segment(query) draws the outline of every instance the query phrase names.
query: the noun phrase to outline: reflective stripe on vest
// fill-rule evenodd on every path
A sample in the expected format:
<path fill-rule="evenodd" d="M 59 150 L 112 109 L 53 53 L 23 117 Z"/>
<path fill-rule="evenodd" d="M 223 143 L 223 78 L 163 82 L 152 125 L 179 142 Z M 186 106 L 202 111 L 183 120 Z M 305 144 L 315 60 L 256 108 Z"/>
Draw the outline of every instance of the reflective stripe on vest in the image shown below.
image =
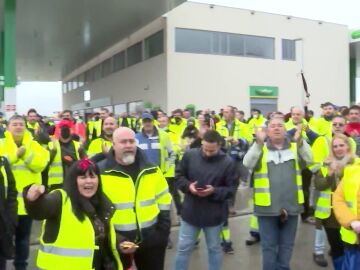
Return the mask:
<path fill-rule="evenodd" d="M 76 257 L 93 257 L 93 249 L 88 249 L 68 248 L 64 248 L 52 246 L 48 246 L 40 245 L 40 249 L 42 252 L 51 254 L 59 256 Z"/>
<path fill-rule="evenodd" d="M 158 214 L 163 209 L 170 210 L 171 198 L 170 196 L 169 207 L 167 204 L 168 187 L 167 186 L 166 181 L 163 177 L 161 171 L 156 167 L 150 167 L 141 171 L 136 180 L 135 183 L 131 177 L 125 173 L 112 170 L 106 171 L 101 174 L 103 191 L 109 197 L 116 209 L 113 220 L 116 231 L 131 231 L 150 227 L 156 223 Z M 163 182 L 164 186 L 158 194 L 154 188 L 154 184 L 158 183 L 161 176 L 164 180 Z"/>
<path fill-rule="evenodd" d="M 130 202 L 131 203 L 114 203 L 115 209 L 120 210 L 129 209 L 133 209 L 134 207 L 134 203 Z"/>
<path fill-rule="evenodd" d="M 63 178 L 64 176 L 62 162 L 61 160 L 62 156 L 61 151 L 61 147 L 59 141 L 56 141 L 55 144 L 56 149 L 56 153 L 53 161 L 50 165 L 48 175 L 49 179 L 48 180 L 48 186 L 51 187 L 52 185 L 56 185 L 64 183 L 63 182 Z M 78 161 L 80 159 L 78 151 L 80 146 L 79 142 L 73 141 L 72 142 L 74 146 L 74 147 L 76 158 Z M 49 142 L 48 147 L 49 145 L 49 149 L 53 149 L 54 144 L 53 142 Z"/>
<path fill-rule="evenodd" d="M 346 167 L 345 167 L 342 181 L 343 185 L 344 198 L 347 205 L 353 214 L 356 216 L 358 215 L 357 211 L 358 211 L 357 207 L 358 201 L 357 202 L 358 195 L 358 191 L 360 187 L 360 181 L 359 183 L 360 173 L 358 168 L 358 164 L 353 166 L 351 165 Z M 352 230 L 346 229 L 345 227 L 341 227 L 340 231 L 342 240 L 346 243 L 352 244 L 356 244 L 358 240 L 357 234 Z"/>
<path fill-rule="evenodd" d="M 45 220 L 42 227 L 42 234 L 40 240 L 40 247 L 38 251 L 37 262 L 37 266 L 41 269 L 93 269 L 94 251 L 100 248 L 95 243 L 95 234 L 93 226 L 89 218 L 85 214 L 85 218 L 82 222 L 73 214 L 71 201 L 64 190 L 56 190 L 52 192 L 60 192 L 62 199 L 61 216 L 58 234 L 56 240 L 52 243 L 45 243 L 43 239 L 45 234 L 47 220 Z M 122 270 L 119 255 L 116 249 L 116 236 L 111 219 L 110 221 L 109 241 L 111 244 L 111 249 L 113 257 L 116 261 L 116 269 Z"/>
<path fill-rule="evenodd" d="M 264 144 L 262 157 L 261 162 L 261 168 L 254 172 L 254 204 L 260 206 L 271 206 L 270 182 L 268 178 L 267 156 L 268 150 L 266 145 Z M 300 204 L 304 203 L 304 197 L 302 189 L 302 180 L 301 173 L 298 162 L 297 149 L 297 143 L 291 143 L 290 149 L 293 154 L 294 158 L 295 172 L 295 179 L 297 187 L 297 191 L 298 203 Z"/>
<path fill-rule="evenodd" d="M 321 219 L 325 219 L 329 217 L 330 217 L 332 207 L 331 200 L 331 190 L 330 188 L 324 191 L 321 191 L 317 201 L 316 204 L 315 217 Z"/>

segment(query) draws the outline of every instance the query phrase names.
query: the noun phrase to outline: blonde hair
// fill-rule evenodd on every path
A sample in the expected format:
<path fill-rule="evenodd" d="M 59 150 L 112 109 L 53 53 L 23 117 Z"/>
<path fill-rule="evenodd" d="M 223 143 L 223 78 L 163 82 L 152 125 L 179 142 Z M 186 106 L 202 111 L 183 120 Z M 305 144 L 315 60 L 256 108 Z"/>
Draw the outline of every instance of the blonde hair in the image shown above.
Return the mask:
<path fill-rule="evenodd" d="M 343 134 L 335 134 L 332 139 L 331 142 L 330 157 L 332 158 L 336 158 L 334 154 L 333 147 L 333 143 L 335 139 L 341 139 L 348 147 L 348 152 L 346 153 L 346 157 L 347 155 L 349 161 L 352 160 L 352 161 L 354 160 L 356 156 L 352 149 L 352 145 L 350 139 L 350 138 Z"/>

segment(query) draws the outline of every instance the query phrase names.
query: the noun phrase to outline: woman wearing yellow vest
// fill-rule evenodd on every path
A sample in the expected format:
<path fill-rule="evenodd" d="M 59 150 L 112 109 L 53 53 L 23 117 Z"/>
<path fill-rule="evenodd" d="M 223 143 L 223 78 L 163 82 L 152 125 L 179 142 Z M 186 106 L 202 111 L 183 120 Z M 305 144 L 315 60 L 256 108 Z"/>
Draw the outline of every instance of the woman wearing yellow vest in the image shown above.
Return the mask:
<path fill-rule="evenodd" d="M 44 194 L 45 186 L 34 185 L 24 190 L 25 205 L 29 215 L 36 219 L 44 220 L 36 264 L 41 269 L 49 269 L 106 270 L 122 269 L 118 251 L 125 243 L 120 243 L 110 219 L 114 212 L 114 208 L 109 200 L 102 192 L 99 169 L 93 162 L 87 159 L 83 159 L 75 162 L 70 169 L 64 184 L 64 189 L 57 189 L 48 194 Z"/>
<path fill-rule="evenodd" d="M 6 158 L 0 156 L 0 236 L 0 269 L 6 269 L 6 259 L 13 259 L 14 254 L 15 250 L 14 247 L 13 238 L 17 221 L 17 192 L 14 177 L 9 164 Z"/>
<path fill-rule="evenodd" d="M 360 192 L 360 162 L 355 162 L 354 164 L 345 168 L 342 180 L 339 184 L 333 196 L 333 208 L 336 217 L 341 226 L 340 232 L 342 241 L 344 242 L 344 255 L 343 264 L 341 269 L 346 270 L 358 270 L 360 266 L 360 248 L 359 244 L 360 224 Z"/>
<path fill-rule="evenodd" d="M 343 174 L 344 167 L 360 160 L 356 159 L 351 147 L 351 143 L 348 137 L 342 134 L 338 134 L 333 137 L 330 146 L 331 148 L 329 157 L 325 160 L 324 165 L 319 172 L 315 176 L 315 188 L 320 191 L 320 193 L 315 210 L 316 224 L 319 230 L 323 226 L 324 226 L 331 249 L 331 255 L 334 267 L 337 270 L 341 270 L 343 260 L 344 250 L 343 242 L 342 242 L 340 234 L 340 226 L 336 219 L 332 210 L 331 211 L 332 205 L 331 200 L 332 194 L 335 190 L 341 179 Z"/>

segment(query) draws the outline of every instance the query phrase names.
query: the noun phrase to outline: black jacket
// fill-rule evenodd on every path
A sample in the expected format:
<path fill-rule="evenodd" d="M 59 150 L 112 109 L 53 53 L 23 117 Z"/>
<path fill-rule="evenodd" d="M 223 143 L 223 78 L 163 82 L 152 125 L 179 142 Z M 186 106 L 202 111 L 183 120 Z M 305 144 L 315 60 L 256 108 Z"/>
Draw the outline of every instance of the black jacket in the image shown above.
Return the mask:
<path fill-rule="evenodd" d="M 61 222 L 62 204 L 62 195 L 60 191 L 56 190 L 53 192 L 41 195 L 37 200 L 32 202 L 27 199 L 27 193 L 31 185 L 24 188 L 23 193 L 26 210 L 31 217 L 37 220 L 42 220 L 46 219 L 46 224 L 42 238 L 45 243 L 51 243 L 55 242 L 58 236 Z M 110 223 L 109 221 L 114 213 L 114 208 L 109 199 L 104 194 L 101 199 L 103 204 L 101 208 L 97 209 L 94 213 L 90 214 L 83 209 L 84 214 L 89 218 L 93 226 L 96 240 L 100 234 L 99 223 L 100 221 L 107 235 L 106 240 L 95 244 L 100 245 L 100 249 L 96 250 L 94 254 L 93 267 L 95 270 L 114 269 L 115 262 L 111 250 L 111 244 L 109 239 L 110 231 L 109 233 Z M 118 234 L 116 237 L 116 246 L 118 247 L 120 242 L 124 240 Z M 98 203 L 100 198 L 98 198 Z"/>
<path fill-rule="evenodd" d="M 124 233 L 124 231 L 122 236 L 127 238 L 130 241 L 134 241 L 138 240 L 140 235 L 141 244 L 139 244 L 140 248 L 158 247 L 160 246 L 162 247 L 167 245 L 168 237 L 170 233 L 171 223 L 169 210 L 160 210 L 157 219 L 157 223 L 156 223 L 150 227 L 141 229 L 141 231 L 131 231 Z M 108 171 L 112 171 L 109 173 L 119 173 L 123 172 L 127 175 L 131 175 L 135 172 L 130 172 L 123 170 L 126 169 L 117 163 L 114 157 L 114 150 L 110 148 L 110 150 L 106 156 L 106 159 L 104 159 L 98 163 L 102 175 Z M 155 170 L 160 170 L 157 166 L 152 163 L 146 156 L 143 150 L 137 147 L 137 150 L 134 164 L 137 164 L 137 169 L 138 173 L 147 168 L 153 168 L 143 173 L 145 174 L 151 173 Z M 132 180 L 135 182 L 135 179 Z"/>
<path fill-rule="evenodd" d="M 195 226 L 200 227 L 216 226 L 222 224 L 227 219 L 227 201 L 236 191 L 239 184 L 238 176 L 236 171 L 234 162 L 226 154 L 221 151 L 215 156 L 208 158 L 204 156 L 201 148 L 199 149 L 192 149 L 185 153 L 182 160 L 178 165 L 176 169 L 175 181 L 177 186 L 185 195 L 182 211 L 182 216 L 183 220 Z M 200 197 L 192 194 L 189 190 L 189 184 L 196 181 L 202 185 L 212 185 L 214 188 L 214 193 L 206 197 Z"/>
<path fill-rule="evenodd" d="M 0 156 L 0 168 L 4 167 L 7 175 L 8 185 L 7 190 L 5 191 L 4 179 L 4 175 L 0 172 L 0 237 L 0 255 L 4 257 L 9 259 L 13 257 L 14 253 L 14 248 L 13 237 L 17 223 L 17 192 L 14 177 L 9 164 L 6 158 Z M 5 200 L 5 192 L 8 193 Z"/>

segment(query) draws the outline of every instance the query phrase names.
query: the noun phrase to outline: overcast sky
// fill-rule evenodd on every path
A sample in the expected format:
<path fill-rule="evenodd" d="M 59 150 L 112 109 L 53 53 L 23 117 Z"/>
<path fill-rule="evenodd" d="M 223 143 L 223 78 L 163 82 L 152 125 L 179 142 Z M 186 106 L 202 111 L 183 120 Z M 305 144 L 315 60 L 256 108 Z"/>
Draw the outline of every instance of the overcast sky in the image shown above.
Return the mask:
<path fill-rule="evenodd" d="M 360 0 L 188 0 L 195 2 L 209 3 L 217 5 L 229 6 L 268 12 L 305 18 L 337 23 L 348 25 L 350 29 L 360 29 Z"/>

